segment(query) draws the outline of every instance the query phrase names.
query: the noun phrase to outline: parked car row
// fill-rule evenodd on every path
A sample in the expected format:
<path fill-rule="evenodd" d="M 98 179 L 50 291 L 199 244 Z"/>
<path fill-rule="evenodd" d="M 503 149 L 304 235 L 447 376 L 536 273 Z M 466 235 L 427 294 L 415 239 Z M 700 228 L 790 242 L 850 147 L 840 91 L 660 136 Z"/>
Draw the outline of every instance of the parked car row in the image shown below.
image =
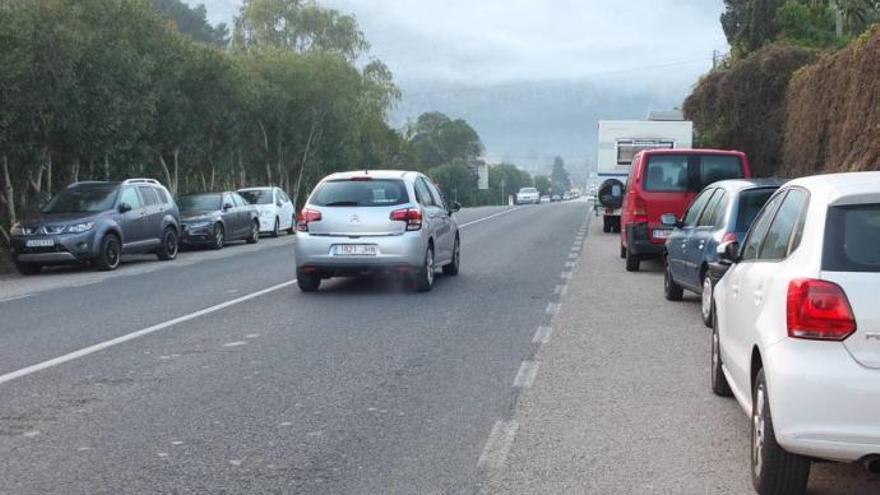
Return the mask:
<path fill-rule="evenodd" d="M 873 475 L 880 474 L 880 423 L 875 412 L 880 410 L 880 309 L 872 286 L 880 281 L 880 172 L 831 174 L 786 181 L 775 179 L 751 179 L 747 159 L 738 152 L 673 151 L 644 151 L 634 162 L 625 193 L 620 250 L 628 271 L 638 270 L 641 259 L 658 256 L 664 260 L 664 296 L 671 301 L 680 301 L 685 290 L 701 295 L 701 321 L 712 329 L 710 372 L 711 391 L 717 395 L 734 398 L 751 419 L 751 476 L 755 490 L 762 495 L 804 494 L 813 461 L 859 462 Z"/>
<path fill-rule="evenodd" d="M 523 187 L 517 192 L 515 199 L 515 204 L 519 205 L 532 204 L 537 204 L 572 200 L 580 197 L 580 193 L 568 192 L 561 194 L 545 195 L 541 195 L 536 187 Z"/>
<path fill-rule="evenodd" d="M 11 251 L 17 269 L 23 274 L 37 274 L 47 265 L 88 263 L 101 270 L 115 270 L 119 265 L 123 254 L 154 253 L 162 260 L 174 260 L 181 245 L 207 245 L 219 250 L 229 241 L 244 240 L 250 243 L 258 242 L 261 230 L 277 235 L 281 227 L 293 231 L 294 226 L 293 205 L 288 196 L 277 187 L 185 195 L 175 199 L 165 187 L 154 179 L 129 179 L 121 182 L 88 181 L 71 184 L 56 195 L 35 215 L 26 217 L 11 227 Z"/>

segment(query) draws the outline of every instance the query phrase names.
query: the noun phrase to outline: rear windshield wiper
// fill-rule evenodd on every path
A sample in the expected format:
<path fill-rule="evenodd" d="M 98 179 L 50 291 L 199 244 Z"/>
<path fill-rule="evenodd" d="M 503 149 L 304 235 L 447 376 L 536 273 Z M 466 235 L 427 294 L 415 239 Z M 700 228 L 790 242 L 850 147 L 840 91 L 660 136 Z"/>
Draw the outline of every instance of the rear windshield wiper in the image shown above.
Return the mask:
<path fill-rule="evenodd" d="M 331 207 L 338 206 L 358 206 L 359 203 L 356 201 L 338 201 L 334 202 L 327 203 L 323 206 Z"/>

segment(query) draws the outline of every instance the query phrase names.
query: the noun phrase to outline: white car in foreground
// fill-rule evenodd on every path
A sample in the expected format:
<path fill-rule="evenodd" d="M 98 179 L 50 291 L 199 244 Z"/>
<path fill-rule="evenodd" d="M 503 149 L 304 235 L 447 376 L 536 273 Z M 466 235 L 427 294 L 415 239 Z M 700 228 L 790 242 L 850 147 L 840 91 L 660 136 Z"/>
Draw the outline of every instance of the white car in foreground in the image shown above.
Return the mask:
<path fill-rule="evenodd" d="M 274 237 L 278 237 L 280 231 L 285 230 L 292 235 L 295 231 L 296 226 L 295 213 L 295 208 L 292 201 L 284 191 L 277 187 L 256 187 L 241 189 L 236 191 L 251 204 L 256 206 L 259 213 L 260 233 L 269 233 Z"/>
<path fill-rule="evenodd" d="M 805 492 L 812 459 L 846 462 L 860 461 L 874 475 L 880 471 L 880 267 L 880 172 L 866 172 L 809 177 L 788 182 L 771 198 L 755 220 L 741 248 L 731 241 L 718 247 L 722 263 L 730 265 L 714 290 L 715 314 L 712 351 L 712 389 L 718 395 L 733 395 L 751 419 L 752 440 L 751 459 L 753 485 L 760 495 L 801 494 Z"/>

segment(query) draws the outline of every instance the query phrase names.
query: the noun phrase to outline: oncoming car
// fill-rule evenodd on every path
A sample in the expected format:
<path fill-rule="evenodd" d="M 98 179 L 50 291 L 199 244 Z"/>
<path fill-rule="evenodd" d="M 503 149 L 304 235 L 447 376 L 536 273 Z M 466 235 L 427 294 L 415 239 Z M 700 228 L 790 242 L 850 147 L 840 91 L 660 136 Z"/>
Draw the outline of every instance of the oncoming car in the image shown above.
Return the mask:
<path fill-rule="evenodd" d="M 447 204 L 434 184 L 421 173 L 401 171 L 361 171 L 334 174 L 323 179 L 315 188 L 298 216 L 298 237 L 295 247 L 297 281 L 302 292 L 318 291 L 322 279 L 376 272 L 397 272 L 410 275 L 418 291 L 429 291 L 433 288 L 436 268 L 441 268 L 446 275 L 457 275 L 460 267 L 460 240 L 458 226 L 453 214 L 461 208 L 457 202 Z"/>
<path fill-rule="evenodd" d="M 520 205 L 527 204 L 538 204 L 540 199 L 540 193 L 536 188 L 532 187 L 524 187 L 519 190 L 516 196 L 516 204 Z"/>

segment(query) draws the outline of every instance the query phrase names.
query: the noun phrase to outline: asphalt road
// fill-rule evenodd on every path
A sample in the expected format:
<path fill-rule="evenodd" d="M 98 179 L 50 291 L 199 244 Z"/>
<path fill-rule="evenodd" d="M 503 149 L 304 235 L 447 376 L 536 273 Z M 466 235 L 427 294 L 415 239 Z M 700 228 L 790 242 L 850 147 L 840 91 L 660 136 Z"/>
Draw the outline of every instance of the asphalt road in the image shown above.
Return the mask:
<path fill-rule="evenodd" d="M 439 277 L 434 292 L 422 295 L 382 278 L 342 279 L 326 283 L 319 294 L 303 294 L 293 285 L 292 237 L 210 252 L 185 253 L 171 264 L 135 257 L 111 275 L 80 269 L 62 270 L 31 278 L 0 278 L 0 494 L 241 493 L 473 493 L 485 487 L 486 475 L 501 457 L 494 449 L 500 419 L 516 414 L 519 395 L 531 375 L 521 367 L 536 353 L 535 331 L 548 323 L 575 254 L 570 249 L 587 216 L 587 202 L 575 202 L 510 209 L 478 209 L 461 211 L 463 264 L 460 277 Z"/>

